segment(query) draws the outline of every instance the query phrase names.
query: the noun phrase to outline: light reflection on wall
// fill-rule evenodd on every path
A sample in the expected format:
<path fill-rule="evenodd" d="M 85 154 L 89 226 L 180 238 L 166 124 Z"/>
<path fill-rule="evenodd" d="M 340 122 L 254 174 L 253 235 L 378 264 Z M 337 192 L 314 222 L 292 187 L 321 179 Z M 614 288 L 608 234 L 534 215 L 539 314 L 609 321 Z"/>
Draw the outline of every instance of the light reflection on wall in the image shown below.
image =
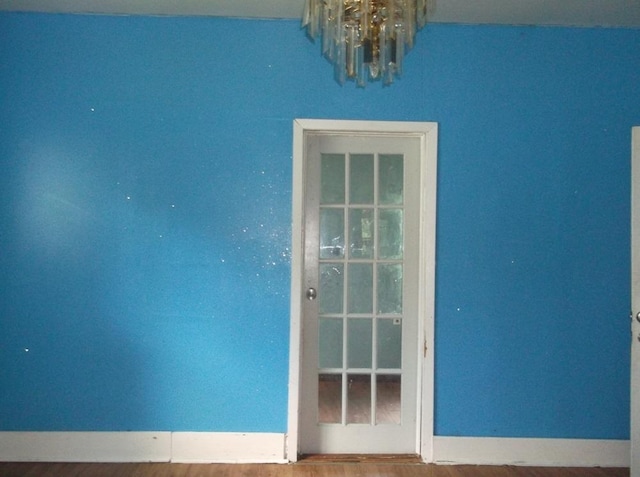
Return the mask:
<path fill-rule="evenodd" d="M 18 217 L 23 245 L 31 252 L 48 259 L 73 258 L 85 248 L 95 230 L 96 212 L 91 200 L 90 184 L 95 183 L 89 179 L 76 157 L 67 152 L 58 150 L 54 147 L 43 147 L 31 152 L 27 157 L 21 158 L 24 162 L 22 169 L 22 182 L 20 186 L 20 198 L 18 202 Z"/>

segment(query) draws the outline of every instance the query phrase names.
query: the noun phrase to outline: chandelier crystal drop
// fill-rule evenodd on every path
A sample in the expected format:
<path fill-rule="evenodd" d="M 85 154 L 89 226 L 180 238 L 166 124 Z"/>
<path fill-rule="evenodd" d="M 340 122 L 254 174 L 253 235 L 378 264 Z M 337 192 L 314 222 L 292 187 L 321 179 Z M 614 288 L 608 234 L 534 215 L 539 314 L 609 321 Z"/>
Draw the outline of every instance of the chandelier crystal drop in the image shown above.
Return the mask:
<path fill-rule="evenodd" d="M 413 46 L 416 31 L 426 25 L 428 0 L 306 0 L 302 23 L 310 37 L 315 40 L 322 33 L 322 53 L 334 64 L 336 80 L 342 85 L 347 79 L 356 81 L 358 86 L 364 87 L 369 80 L 382 80 L 385 85 L 391 84 L 395 77 L 401 76 L 403 60 L 406 51 Z"/>

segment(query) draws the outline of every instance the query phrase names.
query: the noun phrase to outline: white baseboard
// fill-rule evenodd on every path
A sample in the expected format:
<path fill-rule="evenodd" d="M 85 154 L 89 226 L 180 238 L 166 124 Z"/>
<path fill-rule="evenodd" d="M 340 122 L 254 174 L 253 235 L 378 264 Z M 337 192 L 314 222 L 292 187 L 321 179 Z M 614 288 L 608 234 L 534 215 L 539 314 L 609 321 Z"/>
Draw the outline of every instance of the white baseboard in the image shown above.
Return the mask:
<path fill-rule="evenodd" d="M 628 440 L 552 439 L 520 438 L 491 438 L 434 436 L 433 443 L 434 462 L 440 464 L 508 465 L 533 466 L 582 467 L 630 467 L 630 444 Z"/>
<path fill-rule="evenodd" d="M 190 432 L 174 432 L 172 436 L 172 462 L 187 463 L 286 463 L 285 452 L 285 434 L 257 433 L 212 433 Z"/>
<path fill-rule="evenodd" d="M 171 458 L 171 433 L 167 432 L 0 432 L 0 461 L 23 462 L 27 461 L 52 462 L 169 462 Z"/>
<path fill-rule="evenodd" d="M 25 462 L 167 462 L 194 463 L 286 463 L 285 434 L 277 433 L 158 432 L 0 432 L 0 461 Z M 630 445 L 628 440 L 545 439 L 453 437 L 433 436 L 433 459 L 436 464 L 507 465 L 577 467 L 630 467 Z"/>
<path fill-rule="evenodd" d="M 0 432 L 0 461 L 9 462 L 170 462 L 195 463 L 285 463 L 285 434 L 257 433 L 162 432 Z"/>

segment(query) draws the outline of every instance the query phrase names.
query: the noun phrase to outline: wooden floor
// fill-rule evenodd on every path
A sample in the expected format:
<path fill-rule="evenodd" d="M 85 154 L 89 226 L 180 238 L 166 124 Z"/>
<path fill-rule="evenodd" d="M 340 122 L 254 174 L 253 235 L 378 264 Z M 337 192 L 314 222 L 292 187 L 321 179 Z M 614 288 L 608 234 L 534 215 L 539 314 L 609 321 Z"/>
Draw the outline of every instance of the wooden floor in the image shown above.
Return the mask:
<path fill-rule="evenodd" d="M 629 477 L 629 469 L 512 467 L 508 466 L 495 467 L 487 466 L 442 466 L 418 464 L 410 464 L 334 463 L 300 463 L 287 465 L 269 464 L 254 465 L 236 464 L 163 464 L 159 463 L 141 464 L 82 464 L 60 463 L 0 463 L 0 476 L 5 477 L 168 477 L 333 477 Z"/>

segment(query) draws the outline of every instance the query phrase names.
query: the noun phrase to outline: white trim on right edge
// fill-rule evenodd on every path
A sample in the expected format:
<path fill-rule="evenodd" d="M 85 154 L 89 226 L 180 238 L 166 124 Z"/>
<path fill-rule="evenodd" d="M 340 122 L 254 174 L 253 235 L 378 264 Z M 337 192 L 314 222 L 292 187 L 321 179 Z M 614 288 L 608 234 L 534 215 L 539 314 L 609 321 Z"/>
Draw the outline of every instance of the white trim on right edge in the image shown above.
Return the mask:
<path fill-rule="evenodd" d="M 562 439 L 456 437 L 433 436 L 434 463 L 441 464 L 504 465 L 531 466 L 586 467 L 630 467 L 630 444 L 628 440 Z"/>

